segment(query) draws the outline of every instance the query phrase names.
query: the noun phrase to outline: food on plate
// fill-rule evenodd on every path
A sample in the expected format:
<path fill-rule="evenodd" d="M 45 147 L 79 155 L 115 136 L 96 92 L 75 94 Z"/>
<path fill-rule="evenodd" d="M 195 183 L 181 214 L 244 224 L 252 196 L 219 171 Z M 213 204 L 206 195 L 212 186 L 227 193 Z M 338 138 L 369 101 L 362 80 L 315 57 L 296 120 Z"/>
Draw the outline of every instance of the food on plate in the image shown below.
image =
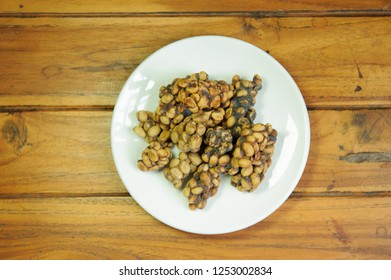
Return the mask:
<path fill-rule="evenodd" d="M 253 192 L 261 183 L 267 170 L 271 165 L 278 132 L 270 124 L 254 123 L 256 112 L 254 108 L 258 92 L 262 87 L 262 78 L 255 74 L 252 80 L 241 79 L 238 75 L 233 76 L 231 83 L 220 80 L 211 80 L 206 72 L 201 71 L 182 78 L 176 78 L 169 84 L 160 88 L 158 105 L 154 112 L 142 110 L 137 112 L 138 125 L 133 128 L 135 133 L 146 140 L 148 145 L 141 154 L 141 159 L 137 161 L 139 169 L 143 171 L 162 170 L 165 178 L 172 183 L 175 188 L 181 190 L 183 194 L 188 200 L 189 209 L 203 209 L 206 205 L 208 199 L 217 193 L 223 173 L 232 176 L 231 183 L 237 190 L 244 192 Z M 180 152 L 177 158 L 173 156 L 172 147 L 177 147 Z"/>

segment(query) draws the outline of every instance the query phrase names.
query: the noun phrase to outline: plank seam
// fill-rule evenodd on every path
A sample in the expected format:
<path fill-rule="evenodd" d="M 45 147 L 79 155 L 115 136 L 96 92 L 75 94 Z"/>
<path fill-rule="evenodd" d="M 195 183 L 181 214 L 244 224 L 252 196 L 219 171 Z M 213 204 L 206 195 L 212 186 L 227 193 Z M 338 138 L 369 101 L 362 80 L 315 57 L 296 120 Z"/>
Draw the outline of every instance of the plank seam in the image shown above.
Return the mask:
<path fill-rule="evenodd" d="M 94 198 L 127 197 L 131 198 L 130 194 L 126 192 L 120 192 L 118 193 L 84 193 L 86 194 L 78 193 L 23 193 L 19 194 L 5 193 L 0 195 L 0 200 L 15 199 L 31 199 L 38 198 L 36 199 L 65 198 Z M 322 192 L 316 193 L 294 192 L 289 196 L 292 198 L 311 198 L 315 197 L 319 198 L 326 197 L 367 197 L 365 198 L 374 197 L 391 197 L 391 191 L 385 191 L 363 192 L 343 192 Z"/>
<path fill-rule="evenodd" d="M 214 17 L 247 17 L 264 18 L 277 17 L 281 18 L 286 17 L 364 17 L 391 16 L 391 10 L 375 9 L 370 9 L 368 10 L 328 10 L 324 11 L 304 10 L 278 11 L 264 11 L 260 10 L 256 11 L 238 11 L 216 12 L 111 12 L 77 13 L 71 12 L 67 13 L 47 12 L 31 12 L 27 13 L 17 12 L 10 12 L 0 13 L 0 17 L 34 18 L 43 17 L 75 18 L 118 17 L 201 17 L 205 16 Z"/>
<path fill-rule="evenodd" d="M 57 106 L 55 105 L 51 106 L 29 105 L 21 105 L 16 106 L 0 106 L 0 113 L 8 113 L 44 111 L 114 111 L 114 105 L 103 105 L 81 106 Z M 361 105 L 357 106 L 351 105 L 331 106 L 325 105 L 307 105 L 307 111 L 346 111 L 369 110 L 387 110 L 391 109 L 391 104 L 382 104 L 380 105 Z"/>

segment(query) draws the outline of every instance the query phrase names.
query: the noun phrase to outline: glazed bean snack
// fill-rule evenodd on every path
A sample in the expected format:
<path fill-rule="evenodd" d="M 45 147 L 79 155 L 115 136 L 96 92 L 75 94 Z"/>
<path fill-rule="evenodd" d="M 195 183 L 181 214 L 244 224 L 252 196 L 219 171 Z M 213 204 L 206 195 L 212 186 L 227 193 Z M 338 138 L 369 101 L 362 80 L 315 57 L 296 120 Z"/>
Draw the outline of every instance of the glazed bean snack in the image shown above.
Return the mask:
<path fill-rule="evenodd" d="M 208 199 L 217 193 L 221 180 L 221 175 L 226 174 L 232 176 L 231 183 L 237 190 L 244 192 L 252 192 L 259 186 L 272 162 L 272 158 L 277 137 L 277 132 L 270 124 L 254 123 L 256 112 L 254 108 L 258 92 L 262 86 L 262 78 L 256 74 L 251 81 L 242 79 L 236 74 L 232 79 L 231 84 L 221 80 L 210 80 L 208 74 L 203 71 L 189 75 L 184 78 L 175 78 L 172 83 L 160 88 L 158 107 L 152 112 L 142 110 L 137 112 L 137 118 L 140 124 L 132 129 L 135 133 L 146 140 L 148 144 L 137 163 L 139 169 L 143 171 L 162 170 L 166 179 L 171 182 L 176 189 L 182 190 L 183 195 L 187 198 L 190 210 L 203 209 L 206 205 Z M 173 156 L 172 149 L 175 145 L 180 151 L 178 157 Z"/>

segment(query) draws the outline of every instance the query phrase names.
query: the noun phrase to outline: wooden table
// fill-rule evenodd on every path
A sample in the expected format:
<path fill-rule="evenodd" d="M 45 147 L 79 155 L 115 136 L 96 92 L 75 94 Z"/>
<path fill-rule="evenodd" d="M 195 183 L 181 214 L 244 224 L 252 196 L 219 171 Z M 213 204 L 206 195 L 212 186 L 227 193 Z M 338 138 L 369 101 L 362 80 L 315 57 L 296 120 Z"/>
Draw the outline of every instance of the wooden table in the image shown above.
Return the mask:
<path fill-rule="evenodd" d="M 387 0 L 270 1 L 262 0 L 236 1 L 191 1 L 184 5 L 182 1 L 101 1 L 84 0 L 78 3 L 54 0 L 22 1 L 1 1 L 0 11 L 0 258 L 5 259 L 391 259 L 391 2 Z M 130 74 L 146 57 L 167 44 L 186 37 L 209 34 L 225 35 L 249 42 L 267 51 L 289 71 L 302 91 L 309 113 L 311 129 L 311 148 L 305 172 L 294 192 L 278 210 L 265 220 L 247 229 L 229 234 L 209 236 L 186 233 L 164 225 L 149 215 L 129 196 L 116 171 L 111 154 L 110 139 L 110 124 L 113 110 L 119 91 Z"/>

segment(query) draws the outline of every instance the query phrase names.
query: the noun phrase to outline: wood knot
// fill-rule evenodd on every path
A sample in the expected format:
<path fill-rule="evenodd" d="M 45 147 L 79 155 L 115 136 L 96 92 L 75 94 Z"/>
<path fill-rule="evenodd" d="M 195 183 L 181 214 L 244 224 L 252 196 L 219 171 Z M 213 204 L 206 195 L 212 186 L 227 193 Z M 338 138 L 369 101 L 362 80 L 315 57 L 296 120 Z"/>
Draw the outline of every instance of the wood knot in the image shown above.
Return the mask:
<path fill-rule="evenodd" d="M 352 118 L 351 124 L 354 126 L 363 127 L 365 124 L 367 119 L 367 115 L 364 113 L 355 113 Z"/>
<path fill-rule="evenodd" d="M 337 222 L 336 220 L 332 219 L 331 218 L 332 225 L 333 223 L 334 231 L 333 236 L 340 242 L 346 245 L 351 242 L 342 225 Z"/>
<path fill-rule="evenodd" d="M 62 74 L 62 68 L 60 66 L 56 65 L 50 65 L 43 67 L 41 71 L 42 75 L 46 77 L 48 79 Z"/>
<path fill-rule="evenodd" d="M 27 142 L 28 134 L 26 123 L 21 113 L 17 113 L 12 115 L 7 115 L 5 118 L 1 118 L 0 120 L 2 139 L 3 141 L 0 142 L 0 150 L 3 154 L 3 155 L 11 153 L 15 155 L 18 155 L 21 149 L 25 146 Z"/>
<path fill-rule="evenodd" d="M 249 34 L 257 30 L 249 21 L 245 20 L 244 20 L 242 24 L 242 29 L 245 34 Z"/>
<path fill-rule="evenodd" d="M 357 85 L 354 91 L 354 92 L 358 92 L 362 90 L 362 87 L 358 85 Z"/>
<path fill-rule="evenodd" d="M 388 237 L 388 232 L 387 228 L 383 226 L 380 226 L 376 228 L 376 238 L 378 238 L 387 239 Z"/>
<path fill-rule="evenodd" d="M 336 182 L 334 179 L 331 184 L 327 186 L 327 191 L 330 191 L 334 189 L 335 188 L 335 184 Z"/>

